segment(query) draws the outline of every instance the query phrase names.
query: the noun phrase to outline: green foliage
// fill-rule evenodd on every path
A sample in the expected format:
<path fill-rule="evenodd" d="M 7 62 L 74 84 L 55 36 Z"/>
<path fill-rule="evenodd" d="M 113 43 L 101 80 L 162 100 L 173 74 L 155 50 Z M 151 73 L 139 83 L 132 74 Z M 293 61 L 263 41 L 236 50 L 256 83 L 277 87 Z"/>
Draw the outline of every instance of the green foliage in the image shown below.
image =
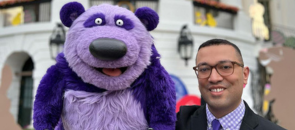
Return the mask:
<path fill-rule="evenodd" d="M 295 49 L 295 37 L 288 37 L 283 45 L 287 47 L 289 47 Z"/>

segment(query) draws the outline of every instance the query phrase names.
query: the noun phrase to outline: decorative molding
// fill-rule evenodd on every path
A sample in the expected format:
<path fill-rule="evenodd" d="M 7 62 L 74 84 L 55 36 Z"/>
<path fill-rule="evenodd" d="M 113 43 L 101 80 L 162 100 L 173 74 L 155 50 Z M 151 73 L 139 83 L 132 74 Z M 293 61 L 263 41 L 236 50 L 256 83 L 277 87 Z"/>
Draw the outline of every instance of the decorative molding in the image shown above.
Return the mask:
<path fill-rule="evenodd" d="M 227 12 L 233 14 L 238 14 L 236 13 L 240 10 L 237 7 L 233 6 L 227 5 L 223 3 L 211 0 L 194 0 L 193 3 L 195 6 L 199 6 L 201 7 L 213 9 L 215 10 Z"/>

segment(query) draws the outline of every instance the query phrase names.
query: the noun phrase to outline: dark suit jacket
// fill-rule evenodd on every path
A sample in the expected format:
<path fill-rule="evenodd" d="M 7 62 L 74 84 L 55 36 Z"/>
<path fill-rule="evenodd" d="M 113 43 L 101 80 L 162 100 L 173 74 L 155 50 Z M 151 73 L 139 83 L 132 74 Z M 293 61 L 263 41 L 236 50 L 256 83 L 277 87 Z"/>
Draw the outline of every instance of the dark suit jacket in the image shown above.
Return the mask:
<path fill-rule="evenodd" d="M 177 114 L 176 130 L 207 130 L 207 124 L 206 109 L 205 105 L 202 106 L 182 106 L 181 105 L 180 110 Z M 245 109 L 245 114 L 243 118 L 240 130 L 285 130 L 285 129 L 277 125 L 258 115 L 253 112 L 249 107 L 246 102 L 245 103 L 244 101 L 246 110 Z"/>

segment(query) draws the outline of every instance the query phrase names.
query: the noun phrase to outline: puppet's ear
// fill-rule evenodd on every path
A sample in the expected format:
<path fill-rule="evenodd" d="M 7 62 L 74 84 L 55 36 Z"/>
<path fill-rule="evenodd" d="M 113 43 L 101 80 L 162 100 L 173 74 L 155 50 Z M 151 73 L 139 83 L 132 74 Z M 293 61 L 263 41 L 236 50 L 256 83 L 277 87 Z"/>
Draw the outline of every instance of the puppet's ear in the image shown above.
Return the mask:
<path fill-rule="evenodd" d="M 82 4 L 77 2 L 71 2 L 66 4 L 61 8 L 60 13 L 60 18 L 62 22 L 65 26 L 70 27 L 75 19 L 81 15 L 81 14 L 85 12 L 85 10 Z"/>
<path fill-rule="evenodd" d="M 159 17 L 157 13 L 153 10 L 148 7 L 140 7 L 142 8 L 138 8 L 135 13 L 135 14 L 141 21 L 145 26 L 148 31 L 151 31 L 156 28 L 159 22 Z"/>

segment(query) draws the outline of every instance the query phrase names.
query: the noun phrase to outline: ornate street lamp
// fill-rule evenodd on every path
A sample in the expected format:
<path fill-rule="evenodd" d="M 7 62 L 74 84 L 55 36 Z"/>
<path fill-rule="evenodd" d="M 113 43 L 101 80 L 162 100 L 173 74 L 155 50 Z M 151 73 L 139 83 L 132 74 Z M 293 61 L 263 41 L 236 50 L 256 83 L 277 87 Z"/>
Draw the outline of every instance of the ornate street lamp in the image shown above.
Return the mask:
<path fill-rule="evenodd" d="M 50 50 L 51 58 L 55 60 L 56 56 L 61 52 L 62 52 L 64 43 L 65 41 L 65 32 L 64 28 L 62 24 L 58 23 L 56 28 L 53 31 L 50 37 Z"/>
<path fill-rule="evenodd" d="M 187 25 L 184 25 L 181 30 L 180 32 L 180 36 L 178 40 L 178 52 L 180 55 L 181 59 L 185 60 L 185 64 L 187 67 L 188 63 L 188 60 L 192 58 L 193 50 L 193 39 L 191 34 L 188 28 L 187 29 Z"/>

